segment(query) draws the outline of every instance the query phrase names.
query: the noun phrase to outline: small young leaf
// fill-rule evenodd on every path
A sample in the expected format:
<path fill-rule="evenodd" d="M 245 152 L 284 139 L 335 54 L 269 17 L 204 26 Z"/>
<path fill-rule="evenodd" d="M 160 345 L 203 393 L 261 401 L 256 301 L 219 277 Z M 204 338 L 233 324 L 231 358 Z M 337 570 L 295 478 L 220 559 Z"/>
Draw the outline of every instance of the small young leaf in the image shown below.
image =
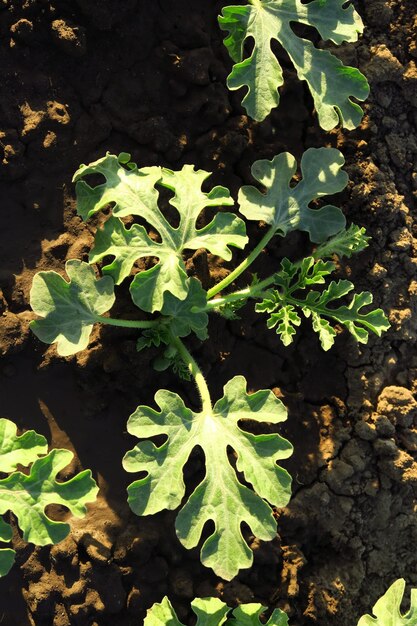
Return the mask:
<path fill-rule="evenodd" d="M 179 621 L 175 612 L 168 598 L 164 597 L 161 603 L 156 603 L 148 610 L 142 626 L 183 626 L 183 624 Z"/>
<path fill-rule="evenodd" d="M 207 339 L 208 314 L 203 311 L 193 312 L 193 308 L 200 309 L 204 309 L 207 303 L 207 295 L 198 280 L 194 278 L 190 278 L 189 287 L 189 291 L 185 300 L 180 300 L 176 298 L 170 293 L 166 293 L 161 314 L 171 318 L 170 323 L 171 332 L 176 336 L 181 337 L 186 337 L 193 331 L 201 341 Z"/>
<path fill-rule="evenodd" d="M 40 340 L 46 343 L 57 343 L 58 354 L 68 356 L 86 348 L 94 323 L 99 321 L 99 316 L 111 308 L 115 300 L 113 279 L 108 276 L 96 280 L 94 271 L 88 264 L 73 258 L 66 263 L 66 272 L 69 278 L 69 282 L 54 271 L 43 271 L 36 274 L 34 278 L 30 294 L 30 300 L 31 306 L 35 313 L 43 318 L 30 322 L 31 329 Z"/>
<path fill-rule="evenodd" d="M 318 333 L 321 345 L 324 351 L 328 350 L 333 346 L 336 335 L 336 331 L 331 327 L 329 321 L 321 317 L 315 312 L 311 312 L 313 330 Z"/>
<path fill-rule="evenodd" d="M 365 228 L 361 228 L 354 224 L 352 224 L 348 229 L 344 229 L 325 242 L 320 245 L 315 252 L 315 258 L 324 258 L 336 255 L 340 258 L 345 257 L 349 258 L 355 253 L 357 253 L 365 249 L 369 244 L 370 237 L 367 236 Z"/>
<path fill-rule="evenodd" d="M 202 191 L 201 186 L 210 174 L 202 170 L 195 171 L 193 166 L 187 164 L 178 173 L 167 169 L 147 168 L 140 170 L 132 163 L 127 170 L 116 156 L 110 154 L 88 166 L 81 166 L 74 178 L 77 182 L 76 188 L 80 214 L 85 218 L 113 202 L 113 216 L 97 234 L 96 243 L 91 253 L 90 262 L 96 262 L 109 254 L 115 257 L 112 263 L 104 267 L 102 272 L 110 274 L 117 284 L 128 276 L 135 260 L 145 257 L 156 257 L 159 261 L 150 269 L 137 273 L 130 287 L 132 299 L 139 308 L 149 312 L 160 311 L 163 307 L 165 294 L 170 293 L 179 300 L 185 300 L 189 289 L 189 284 L 182 255 L 185 250 L 203 248 L 229 261 L 232 254 L 230 247 L 243 248 L 247 242 L 245 225 L 241 219 L 230 213 L 217 213 L 212 221 L 202 228 L 197 228 L 196 223 L 204 208 L 211 206 L 232 206 L 233 201 L 228 190 L 222 187 L 215 187 L 208 193 Z M 175 192 L 170 204 L 177 209 L 180 219 L 179 228 L 174 228 L 163 215 L 158 206 L 158 193 L 156 183 Z M 157 231 L 161 241 L 151 239 L 143 226 L 135 224 L 128 230 L 118 218 L 129 215 L 138 215 Z M 93 188 L 80 179 L 87 174 L 98 173 L 104 175 L 106 182 Z"/>
<path fill-rule="evenodd" d="M 376 603 L 373 608 L 374 617 L 367 615 L 362 616 L 357 626 L 415 626 L 417 623 L 417 589 L 411 589 L 411 596 L 410 609 L 403 615 L 401 611 L 401 602 L 402 604 L 406 584 L 404 579 L 397 579 L 390 587 L 387 591 Z"/>
<path fill-rule="evenodd" d="M 232 611 L 224 602 L 217 598 L 212 597 L 210 598 L 197 598 L 192 601 L 191 606 L 194 613 L 197 617 L 197 626 L 221 626 L 224 624 L 227 626 L 261 626 L 260 616 L 265 609 L 262 605 L 254 603 L 240 605 Z M 167 597 L 165 597 L 160 604 L 155 603 L 148 611 L 147 615 L 144 621 L 144 626 L 184 626 L 179 620 L 172 606 Z M 288 617 L 284 612 L 279 609 L 275 609 L 265 626 L 287 626 L 288 622 Z"/>
<path fill-rule="evenodd" d="M 71 462 L 73 455 L 69 450 L 51 450 L 48 455 L 37 460 L 33 463 L 29 475 L 16 471 L 6 478 L 0 480 L 0 515 L 10 510 L 16 515 L 25 540 L 40 545 L 44 545 L 59 542 L 67 536 L 70 529 L 69 524 L 50 520 L 44 510 L 48 504 L 61 504 L 67 507 L 75 517 L 83 517 L 86 512 L 85 503 L 94 501 L 98 491 L 95 481 L 91 477 L 91 470 L 85 470 L 66 482 L 57 482 L 56 475 Z"/>
<path fill-rule="evenodd" d="M 267 322 L 267 327 L 270 329 L 276 327 L 276 333 L 280 336 L 282 343 L 286 346 L 290 345 L 293 341 L 296 333 L 296 329 L 301 323 L 301 319 L 293 306 L 289 305 L 281 307 L 276 313 L 272 313 Z M 257 307 L 256 311 L 261 311 Z"/>
<path fill-rule="evenodd" d="M 47 452 L 47 442 L 45 438 L 34 431 L 28 431 L 20 436 L 17 435 L 17 426 L 12 422 L 4 418 L 0 418 L 0 472 L 9 473 L 15 470 L 19 464 L 23 466 L 27 466 L 39 457 Z"/>
<path fill-rule="evenodd" d="M 236 619 L 230 620 L 230 626 L 261 626 L 262 623 L 259 618 L 262 613 L 265 609 L 262 605 L 255 603 L 251 603 L 249 604 L 243 604 L 238 606 L 233 612 L 233 617 Z M 286 613 L 279 609 L 275 609 L 269 619 L 265 624 L 265 626 L 288 626 L 288 617 Z"/>
<path fill-rule="evenodd" d="M 296 229 L 309 232 L 311 241 L 321 243 L 345 227 L 345 219 L 340 209 L 330 205 L 317 209 L 312 209 L 309 205 L 315 199 L 342 191 L 348 182 L 348 175 L 341 169 L 344 163 L 343 155 L 337 150 L 332 148 L 310 148 L 303 155 L 301 162 L 302 179 L 294 186 L 289 186 L 296 171 L 296 160 L 290 153 L 282 153 L 274 157 L 272 161 L 264 160 L 256 161 L 252 166 L 252 174 L 266 189 L 265 194 L 252 186 L 244 186 L 240 189 L 238 198 L 241 213 L 249 220 L 261 220 L 274 227 L 277 233 L 283 236 Z"/>
<path fill-rule="evenodd" d="M 342 62 L 326 50 L 315 48 L 312 42 L 296 35 L 291 26 L 293 22 L 300 22 L 316 28 L 323 39 L 339 44 L 345 41 L 354 42 L 363 29 L 362 20 L 351 5 L 344 9 L 345 0 L 315 0 L 307 4 L 297 0 L 249 0 L 248 6 L 229 6 L 224 8 L 219 19 L 220 28 L 230 33 L 224 42 L 235 64 L 228 78 L 228 88 L 234 90 L 247 86 L 247 92 L 242 102 L 250 116 L 258 121 L 262 121 L 280 101 L 278 89 L 283 83 L 283 71 L 271 47 L 272 40 L 277 40 L 287 52 L 301 80 L 306 80 L 314 101 L 320 124 L 324 130 L 332 130 L 340 122 L 349 130 L 359 125 L 363 114 L 361 107 L 353 101 L 352 97 L 362 101 L 369 96 L 369 87 L 365 77 L 356 68 L 344 66 Z M 254 42 L 253 50 L 249 58 L 244 58 L 245 42 L 250 37 Z"/>
<path fill-rule="evenodd" d="M 241 525 L 244 521 L 261 540 L 271 540 L 276 534 L 276 524 L 269 503 L 276 506 L 285 506 L 290 498 L 290 475 L 277 465 L 277 461 L 292 454 L 292 445 L 277 434 L 252 435 L 239 424 L 240 420 L 248 419 L 263 422 L 278 423 L 286 419 L 286 410 L 271 391 L 266 390 L 247 395 L 245 378 L 238 375 L 226 384 L 223 398 L 217 402 L 212 410 L 195 413 L 186 407 L 177 394 L 164 390 L 158 391 L 154 399 L 160 408 L 160 412 L 145 406 L 140 406 L 128 421 L 128 432 L 142 439 L 124 458 L 123 465 L 127 472 L 146 472 L 146 476 L 132 483 L 128 489 L 130 506 L 137 515 L 151 515 L 163 509 L 175 509 L 180 505 L 185 493 L 183 469 L 193 449 L 199 445 L 205 454 L 206 474 L 179 513 L 176 523 L 177 536 L 186 548 L 197 546 L 206 522 L 213 519 L 214 531 L 204 542 L 201 553 L 202 562 L 228 581 L 242 568 L 250 567 L 253 556 L 242 535 Z M 253 491 L 241 483 L 229 461 L 228 452 L 229 445 L 237 455 L 236 468 L 253 487 Z M 158 446 L 146 439 L 161 434 L 168 436 L 166 441 Z"/>
<path fill-rule="evenodd" d="M 329 308 L 329 304 L 350 292 L 354 288 L 353 284 L 345 280 L 338 280 L 340 281 L 330 283 L 327 289 L 321 293 L 312 291 L 308 293 L 305 302 L 302 306 L 304 312 L 308 311 L 315 312 L 319 315 L 330 317 L 343 324 L 356 339 L 359 343 L 367 343 L 369 334 L 366 329 L 370 330 L 378 336 L 381 336 L 382 332 L 387 330 L 390 326 L 383 311 L 379 309 L 374 310 L 367 313 L 362 313 L 361 309 L 366 306 L 372 304 L 373 300 L 372 294 L 368 292 L 362 292 L 358 294 L 354 294 L 352 301 L 348 306 L 341 306 L 337 309 Z"/>
<path fill-rule="evenodd" d="M 266 292 L 263 300 L 256 305 L 256 311 L 271 313 L 267 323 L 268 328 L 277 327 L 276 330 L 285 346 L 292 342 L 295 330 L 301 321 L 295 309 L 300 308 L 306 317 L 312 317 L 313 328 L 319 335 L 323 349 L 328 350 L 334 343 L 336 332 L 330 325 L 329 319 L 343 324 L 359 343 L 367 343 L 370 330 L 379 336 L 390 326 L 382 309 L 377 309 L 363 314 L 361 309 L 365 306 L 372 304 L 373 298 L 369 292 L 355 293 L 349 305 L 336 308 L 329 306 L 352 291 L 355 285 L 346 280 L 332 281 L 324 291 L 309 290 L 304 299 L 296 293 L 312 285 L 324 283 L 324 278 L 336 268 L 333 263 L 320 260 L 315 262 L 313 256 L 302 260 L 301 264 L 293 264 L 286 258 L 281 263 L 282 270 L 275 275 L 275 284 L 280 287 L 280 291 L 272 289 Z"/>

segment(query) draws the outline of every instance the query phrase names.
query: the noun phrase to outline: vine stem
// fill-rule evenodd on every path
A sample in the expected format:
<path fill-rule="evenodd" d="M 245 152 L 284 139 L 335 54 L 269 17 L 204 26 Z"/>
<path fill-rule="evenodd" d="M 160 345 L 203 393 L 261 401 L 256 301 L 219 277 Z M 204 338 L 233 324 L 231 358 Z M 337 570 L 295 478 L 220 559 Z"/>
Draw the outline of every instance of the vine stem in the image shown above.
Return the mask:
<path fill-rule="evenodd" d="M 262 291 L 268 287 L 273 283 L 277 272 L 259 282 L 244 289 L 227 294 L 222 297 L 210 299 L 207 303 L 205 307 L 201 308 L 193 307 L 192 311 L 194 312 L 211 311 L 229 303 L 251 298 L 259 297 L 262 295 Z M 326 254 L 322 255 L 322 250 L 323 246 L 319 246 L 316 251 L 312 252 L 311 256 L 316 260 L 329 256 Z M 302 259 L 293 264 L 298 269 L 301 265 Z"/>
<path fill-rule="evenodd" d="M 229 285 L 245 271 L 254 261 L 259 255 L 275 234 L 276 230 L 276 226 L 271 226 L 271 227 L 257 245 L 243 262 L 238 265 L 232 272 L 221 281 L 210 289 L 207 293 L 207 300 L 210 300 Z"/>
<path fill-rule="evenodd" d="M 218 308 L 229 303 L 252 298 L 259 297 L 263 290 L 273 283 L 275 274 L 274 274 L 261 281 L 260 282 L 241 290 L 236 291 L 219 298 L 215 298 L 207 302 L 206 306 L 202 308 L 193 307 L 193 312 L 210 311 Z"/>
<path fill-rule="evenodd" d="M 207 383 L 202 372 L 197 363 L 182 341 L 172 333 L 170 333 L 171 344 L 176 347 L 180 355 L 194 379 L 201 399 L 202 411 L 206 413 L 212 413 L 212 405 L 211 398 Z"/>
<path fill-rule="evenodd" d="M 105 324 L 122 327 L 146 329 L 151 328 L 155 326 L 159 323 L 158 320 L 151 320 L 147 321 L 133 320 L 118 319 L 109 317 L 100 316 L 96 316 L 95 321 Z"/>

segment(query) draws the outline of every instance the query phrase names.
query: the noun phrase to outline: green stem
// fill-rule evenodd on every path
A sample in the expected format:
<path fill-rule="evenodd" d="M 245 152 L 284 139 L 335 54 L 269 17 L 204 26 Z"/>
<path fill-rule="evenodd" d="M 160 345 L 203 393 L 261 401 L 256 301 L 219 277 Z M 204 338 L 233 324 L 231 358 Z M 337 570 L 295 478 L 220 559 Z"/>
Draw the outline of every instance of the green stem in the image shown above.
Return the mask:
<path fill-rule="evenodd" d="M 187 349 L 182 341 L 171 333 L 171 342 L 177 349 L 180 355 L 194 379 L 200 396 L 202 407 L 202 411 L 206 413 L 212 413 L 212 406 L 210 393 L 205 379 L 196 361 Z"/>
<path fill-rule="evenodd" d="M 273 283 L 274 279 L 274 275 L 272 275 L 267 278 L 257 283 L 250 287 L 231 293 L 219 298 L 215 298 L 207 302 L 207 305 L 203 308 L 195 308 L 194 312 L 206 311 L 210 311 L 229 303 L 252 298 L 260 297 L 263 290 Z"/>
<path fill-rule="evenodd" d="M 207 299 L 210 300 L 229 285 L 237 278 L 252 264 L 275 234 L 276 230 L 275 226 L 271 226 L 271 227 L 245 260 L 239 265 L 226 277 L 216 285 L 209 290 L 207 294 Z"/>
<path fill-rule="evenodd" d="M 101 316 L 96 316 L 96 321 L 105 324 L 122 327 L 134 328 L 147 329 L 155 326 L 160 322 L 157 320 L 144 321 L 136 320 L 131 320 L 119 319 Z"/>

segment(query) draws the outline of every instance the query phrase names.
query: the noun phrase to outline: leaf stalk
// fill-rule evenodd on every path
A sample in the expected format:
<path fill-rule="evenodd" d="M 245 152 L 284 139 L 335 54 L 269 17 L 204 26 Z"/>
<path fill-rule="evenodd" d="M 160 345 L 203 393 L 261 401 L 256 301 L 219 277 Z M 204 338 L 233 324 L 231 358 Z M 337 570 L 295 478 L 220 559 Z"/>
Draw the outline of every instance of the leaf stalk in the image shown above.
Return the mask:
<path fill-rule="evenodd" d="M 212 405 L 211 398 L 207 383 L 201 370 L 197 363 L 180 338 L 170 333 L 171 344 L 177 348 L 179 355 L 180 355 L 194 379 L 199 393 L 202 406 L 202 411 L 206 413 L 212 413 Z"/>
<path fill-rule="evenodd" d="M 207 293 L 207 299 L 210 300 L 221 291 L 231 284 L 236 279 L 252 264 L 276 233 L 276 227 L 272 225 L 257 245 L 247 257 L 227 276 L 221 281 L 210 289 Z"/>
<path fill-rule="evenodd" d="M 100 316 L 96 316 L 95 321 L 105 324 L 122 327 L 146 329 L 153 328 L 161 322 L 158 320 L 149 320 L 145 321 L 139 320 L 129 320 Z"/>

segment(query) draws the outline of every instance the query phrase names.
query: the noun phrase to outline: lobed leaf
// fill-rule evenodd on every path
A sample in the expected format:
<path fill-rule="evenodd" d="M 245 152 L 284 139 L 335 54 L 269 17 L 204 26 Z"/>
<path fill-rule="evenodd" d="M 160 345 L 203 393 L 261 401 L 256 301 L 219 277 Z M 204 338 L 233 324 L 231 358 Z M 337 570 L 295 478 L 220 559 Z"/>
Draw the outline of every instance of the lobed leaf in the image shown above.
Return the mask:
<path fill-rule="evenodd" d="M 45 507 L 50 504 L 60 504 L 66 506 L 75 517 L 83 517 L 86 512 L 85 503 L 94 501 L 98 490 L 95 481 L 91 478 L 91 470 L 85 470 L 66 482 L 57 482 L 56 475 L 71 462 L 73 455 L 69 450 L 55 449 L 46 456 L 36 460 L 32 465 L 29 476 L 20 472 L 15 472 L 6 478 L 0 480 L 0 515 L 10 510 L 16 515 L 25 540 L 40 545 L 59 542 L 67 536 L 70 529 L 69 524 L 51 520 L 45 513 Z"/>
<path fill-rule="evenodd" d="M 277 313 L 271 313 L 271 314 L 267 322 L 267 327 L 271 329 L 276 327 L 276 333 L 279 335 L 284 346 L 288 346 L 293 342 L 296 331 L 296 327 L 300 326 L 301 322 L 301 319 L 292 305 L 281 306 Z"/>
<path fill-rule="evenodd" d="M 226 6 L 219 17 L 220 27 L 229 33 L 224 42 L 235 64 L 227 82 L 229 89 L 235 90 L 245 86 L 248 90 L 241 103 L 251 117 L 261 122 L 280 101 L 278 89 L 284 84 L 282 68 L 271 48 L 272 41 L 277 40 L 288 53 L 300 79 L 306 81 L 313 99 L 321 128 L 331 130 L 340 122 L 346 129 L 353 129 L 360 124 L 364 112 L 351 98 L 363 101 L 369 96 L 369 86 L 365 78 L 358 69 L 346 66 L 328 51 L 316 48 L 311 41 L 296 35 L 292 28 L 292 23 L 297 22 L 316 28 L 322 38 L 337 44 L 356 41 L 363 28 L 362 21 L 351 4 L 345 8 L 346 0 L 314 0 L 307 4 L 297 0 L 250 0 L 246 6 Z M 253 39 L 253 49 L 249 57 L 244 58 L 246 41 Z"/>
<path fill-rule="evenodd" d="M 197 617 L 197 626 L 221 626 L 224 624 L 227 626 L 262 626 L 259 617 L 265 609 L 262 605 L 253 603 L 247 604 L 242 604 L 232 611 L 224 602 L 217 598 L 212 597 L 210 598 L 197 598 L 192 601 L 191 606 L 194 613 Z M 144 621 L 144 626 L 183 626 L 179 620 L 168 598 L 164 597 L 161 603 L 156 603 L 148 610 L 147 615 Z M 288 622 L 288 617 L 284 612 L 279 609 L 275 609 L 265 626 L 287 626 Z"/>
<path fill-rule="evenodd" d="M 271 313 L 267 323 L 268 328 L 275 328 L 285 346 L 293 342 L 297 327 L 302 322 L 296 310 L 301 309 L 306 317 L 311 317 L 314 331 L 318 333 L 323 350 L 328 350 L 334 343 L 336 332 L 328 320 L 339 322 L 345 326 L 358 342 L 367 343 L 370 330 L 379 336 L 390 327 L 383 311 L 379 309 L 363 313 L 362 308 L 372 304 L 373 298 L 369 292 L 356 293 L 349 304 L 333 307 L 336 302 L 352 291 L 355 285 L 346 280 L 332 281 L 324 291 L 309 290 L 304 298 L 297 293 L 313 285 L 324 283 L 324 277 L 330 274 L 336 267 L 332 262 L 315 261 L 313 257 L 307 257 L 299 264 L 294 264 L 285 258 L 281 263 L 281 271 L 276 274 L 274 282 L 281 290 L 272 289 L 267 291 L 262 301 L 256 305 L 256 311 Z"/>
<path fill-rule="evenodd" d="M 364 313 L 360 310 L 366 306 L 372 304 L 373 300 L 372 294 L 368 292 L 362 292 L 358 294 L 354 294 L 352 300 L 348 306 L 341 306 L 335 309 L 327 306 L 351 291 L 355 287 L 350 281 L 344 280 L 340 280 L 336 282 L 332 281 L 327 288 L 322 293 L 314 291 L 309 292 L 302 306 L 304 313 L 308 316 L 313 313 L 320 317 L 329 317 L 343 324 L 355 338 L 359 343 L 367 343 L 369 336 L 368 329 L 379 336 L 390 327 L 383 311 L 379 309 Z M 328 349 L 322 344 L 324 349 Z"/>
<path fill-rule="evenodd" d="M 26 466 L 35 461 L 38 457 L 47 452 L 47 442 L 45 438 L 34 431 L 27 431 L 19 437 L 17 434 L 17 428 L 15 424 L 9 420 L 4 418 L 0 418 L 0 472 L 5 473 L 9 473 L 15 470 L 18 465 Z M 1 534 L 1 526 L 0 528 L 0 536 Z"/>
<path fill-rule="evenodd" d="M 41 458 L 37 458 L 48 451 L 45 438 L 31 430 L 18 437 L 16 425 L 7 419 L 0 419 L 0 471 L 10 475 L 0 479 L 0 516 L 10 511 L 16 516 L 25 540 L 40 545 L 59 542 L 67 536 L 70 528 L 68 524 L 51 520 L 45 513 L 45 508 L 50 504 L 61 504 L 68 508 L 73 515 L 81 518 L 86 512 L 85 504 L 94 500 L 99 489 L 91 476 L 90 470 L 85 470 L 66 482 L 58 482 L 56 478 L 58 473 L 69 464 L 73 457 L 72 451 L 64 450 L 53 450 Z M 13 564 L 15 553 L 11 548 L 1 548 L 0 553 L 0 577 L 6 575 Z M 0 517 L 0 542 L 9 542 L 12 538 L 12 528 Z M 27 465 L 33 462 L 29 475 L 16 470 L 17 465 Z"/>
<path fill-rule="evenodd" d="M 69 282 L 54 271 L 43 271 L 36 274 L 33 280 L 30 296 L 30 303 L 33 311 L 43 319 L 35 320 L 30 323 L 31 329 L 40 340 L 46 343 L 56 343 L 58 354 L 68 356 L 86 348 L 95 322 L 100 321 L 100 315 L 108 311 L 112 306 L 115 300 L 113 279 L 107 275 L 97 280 L 93 269 L 88 264 L 76 259 L 68 260 L 65 267 Z"/>
<path fill-rule="evenodd" d="M 294 186 L 290 185 L 296 170 L 296 160 L 290 153 L 282 153 L 274 157 L 272 161 L 264 160 L 256 161 L 252 166 L 252 175 L 265 189 L 265 193 L 252 186 L 243 186 L 239 192 L 240 212 L 249 220 L 263 221 L 274 227 L 276 232 L 283 236 L 294 230 L 301 230 L 309 233 L 312 242 L 321 243 L 345 227 L 345 219 L 340 209 L 330 204 L 319 209 L 313 209 L 309 205 L 315 199 L 342 191 L 348 182 L 348 175 L 341 169 L 344 163 L 343 155 L 338 150 L 330 148 L 310 148 L 303 155 L 301 162 L 302 179 Z"/>
<path fill-rule="evenodd" d="M 417 589 L 411 589 L 411 595 L 410 608 L 404 615 L 401 611 L 401 606 L 403 599 L 406 584 L 404 579 L 397 579 L 390 587 L 387 591 L 376 603 L 373 608 L 374 617 L 367 615 L 362 616 L 358 623 L 358 626 L 415 626 L 417 623 Z"/>
<path fill-rule="evenodd" d="M 97 233 L 95 245 L 91 253 L 90 262 L 94 263 L 109 255 L 114 256 L 114 261 L 103 268 L 103 272 L 110 275 L 118 285 L 129 275 L 136 260 L 147 257 L 157 258 L 158 262 L 151 268 L 136 274 L 130 286 L 131 298 L 139 308 L 149 312 L 160 311 L 163 307 L 165 294 L 169 293 L 179 300 L 185 300 L 190 284 L 186 273 L 183 255 L 184 250 L 203 248 L 229 261 L 232 254 L 230 247 L 243 248 L 247 242 L 245 225 L 241 219 L 230 213 L 219 213 L 205 226 L 198 228 L 196 223 L 204 208 L 212 206 L 232 206 L 233 201 L 228 190 L 219 186 L 215 187 L 208 193 L 202 191 L 202 185 L 210 174 L 202 170 L 195 171 L 193 165 L 185 165 L 181 170 L 176 172 L 163 168 L 147 168 L 139 169 L 132 163 L 125 167 L 126 154 L 121 159 L 107 153 L 107 156 L 87 166 L 82 165 L 75 175 L 78 209 L 84 220 L 109 204 L 113 204 L 112 216 Z M 158 207 L 158 192 L 156 184 L 175 192 L 169 203 L 178 211 L 180 222 L 177 228 L 173 227 Z M 120 219 L 128 215 L 140 216 L 158 234 L 158 240 L 151 238 L 143 226 L 135 224 L 128 230 Z M 88 174 L 101 174 L 107 181 L 92 188 L 82 178 Z"/>
<path fill-rule="evenodd" d="M 327 258 L 336 255 L 340 258 L 345 257 L 349 258 L 354 254 L 360 252 L 366 248 L 369 244 L 370 237 L 366 235 L 366 231 L 365 228 L 352 224 L 348 229 L 344 229 L 337 233 L 327 241 L 321 244 L 317 249 L 315 253 L 315 258 Z"/>
<path fill-rule="evenodd" d="M 292 445 L 277 434 L 252 435 L 238 423 L 243 419 L 277 423 L 286 419 L 286 412 L 281 402 L 268 389 L 247 395 L 245 378 L 237 376 L 226 384 L 223 396 L 210 411 L 192 412 L 177 394 L 162 389 L 154 396 L 160 412 L 145 406 L 140 406 L 128 421 L 128 432 L 142 439 L 124 458 L 123 465 L 127 472 L 145 472 L 146 476 L 132 483 L 128 489 L 130 506 L 137 515 L 149 515 L 165 509 L 175 509 L 180 506 L 185 493 L 183 468 L 195 447 L 200 445 L 205 455 L 206 474 L 179 512 L 176 522 L 177 535 L 185 547 L 190 548 L 197 546 L 206 523 L 211 519 L 214 523 L 214 530 L 204 542 L 201 551 L 201 561 L 218 575 L 228 580 L 234 577 L 240 569 L 250 567 L 253 556 L 242 535 L 241 525 L 244 521 L 256 536 L 265 541 L 273 539 L 276 532 L 276 524 L 269 503 L 275 506 L 285 506 L 290 498 L 290 475 L 277 465 L 277 461 L 288 457 L 292 451 Z M 229 446 L 237 454 L 236 468 L 252 486 L 254 491 L 241 483 L 229 460 L 228 451 Z M 148 438 L 164 434 L 168 439 L 161 445 L 156 445 Z"/>
<path fill-rule="evenodd" d="M 185 300 L 180 300 L 176 298 L 170 293 L 166 293 L 161 314 L 170 318 L 170 330 L 176 336 L 181 337 L 185 337 L 194 332 L 199 339 L 203 341 L 208 337 L 207 329 L 208 323 L 208 315 L 204 310 L 207 303 L 207 294 L 202 287 L 200 281 L 195 278 L 190 278 L 188 295 Z"/>

